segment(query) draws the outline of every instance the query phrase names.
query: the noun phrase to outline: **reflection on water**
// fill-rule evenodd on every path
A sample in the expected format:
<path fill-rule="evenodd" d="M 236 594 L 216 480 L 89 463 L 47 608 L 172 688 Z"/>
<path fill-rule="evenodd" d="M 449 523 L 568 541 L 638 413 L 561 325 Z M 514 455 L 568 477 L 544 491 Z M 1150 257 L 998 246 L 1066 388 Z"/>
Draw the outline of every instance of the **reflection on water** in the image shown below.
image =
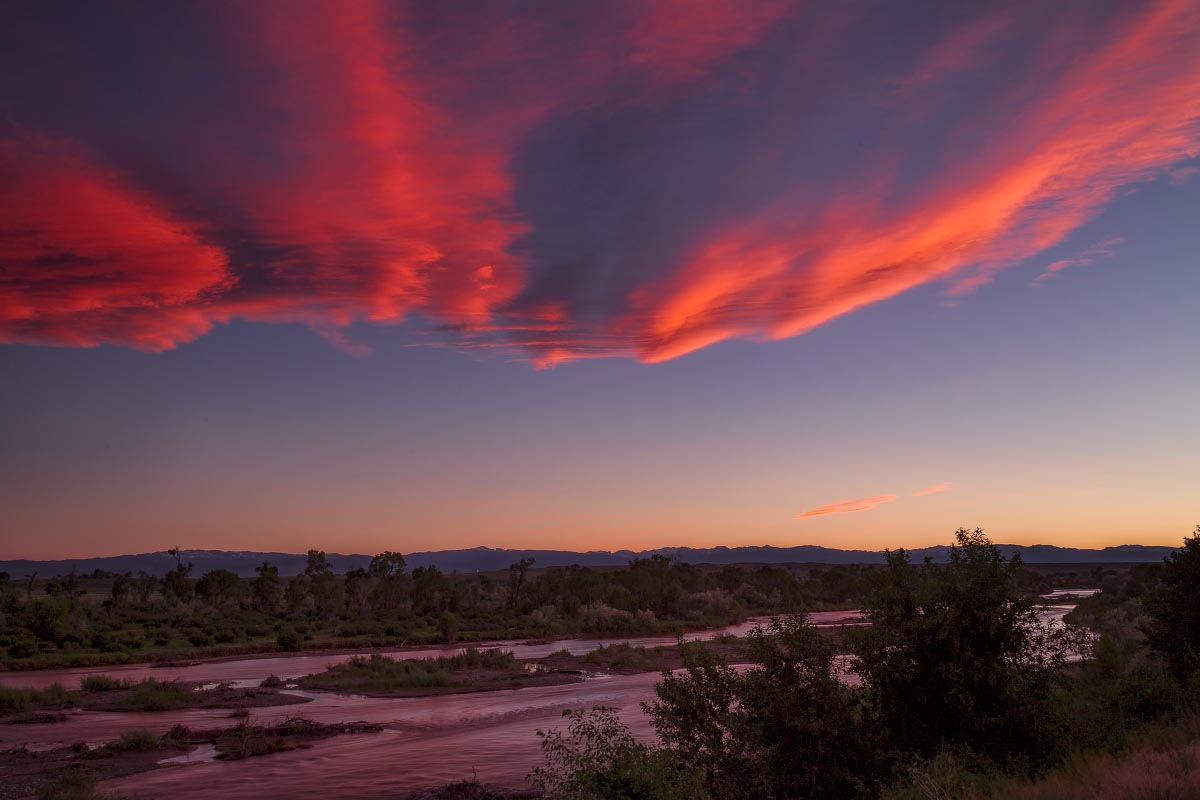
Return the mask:
<path fill-rule="evenodd" d="M 186 753 L 179 756 L 164 759 L 156 762 L 161 765 L 184 764 L 206 762 L 217 760 L 217 751 L 215 745 L 209 743 L 205 743 L 197 746 Z"/>
<path fill-rule="evenodd" d="M 157 679 L 205 683 L 232 683 L 236 686 L 257 686 L 262 679 L 273 674 L 286 680 L 323 671 L 330 664 L 344 662 L 354 655 L 382 652 L 405 658 L 425 658 L 453 655 L 461 651 L 462 645 L 400 650 L 385 648 L 377 650 L 368 649 L 338 654 L 326 653 L 267 656 L 203 662 L 177 666 L 152 666 L 148 664 L 43 670 L 27 672 L 0 673 L 0 683 L 11 688 L 43 688 L 55 681 L 70 689 L 77 688 L 82 677 L 94 674 L 105 674 L 124 679 L 140 680 L 149 676 Z M 585 654 L 602 645 L 628 641 L 649 646 L 674 644 L 675 636 L 653 637 L 615 637 L 550 640 L 533 644 L 517 640 L 492 641 L 475 645 L 482 648 L 500 648 L 510 650 L 519 658 L 539 658 L 564 648 L 575 654 Z M 742 635 L 765 618 L 755 618 L 739 624 L 687 634 L 686 639 L 705 639 L 724 634 Z M 859 618 L 855 610 L 812 613 L 815 624 L 832 625 Z"/>
<path fill-rule="evenodd" d="M 563 710 L 603 705 L 615 707 L 636 735 L 649 738 L 652 729 L 639 704 L 652 698 L 658 673 L 588 679 L 582 683 L 423 698 L 375 698 L 287 689 L 312 701 L 303 705 L 251 708 L 248 724 L 274 724 L 296 715 L 327 723 L 362 720 L 384 725 L 383 733 L 341 736 L 317 742 L 310 748 L 232 762 L 216 761 L 196 750 L 182 758 L 183 764 L 105 783 L 104 789 L 150 798 L 208 798 L 217 793 L 228 800 L 277 796 L 295 798 L 394 797 L 412 789 L 461 780 L 476 773 L 481 781 L 520 786 L 529 770 L 543 761 L 535 730 L 561 727 Z M 0 749 L 24 743 L 41 748 L 83 742 L 111 741 L 127 731 L 147 729 L 160 734 L 177 723 L 200 729 L 228 726 L 228 710 L 189 710 L 151 713 L 74 712 L 65 723 L 0 727 Z M 13 685 L 42 686 L 55 681 L 73 687 L 82 675 L 100 672 L 135 678 L 151 675 L 164 679 L 211 682 L 230 681 L 253 686 L 271 673 L 287 679 L 320 671 L 329 663 L 347 660 L 350 654 L 261 657 L 159 669 L 141 666 L 119 669 L 58 670 L 14 675 L 26 682 L 4 681 Z M 627 641 L 646 645 L 673 644 L 674 637 L 569 639 L 544 643 L 499 642 L 488 645 L 511 649 L 520 658 L 536 658 L 564 648 L 581 655 L 604 644 Z M 813 622 L 820 625 L 863 624 L 857 611 L 812 613 Z M 743 634 L 762 619 L 689 635 L 689 639 L 711 638 L 724 633 Z M 1074 606 L 1057 604 L 1044 607 L 1043 619 L 1057 622 Z M 452 654 L 460 648 L 432 648 L 402 653 L 406 658 Z"/>

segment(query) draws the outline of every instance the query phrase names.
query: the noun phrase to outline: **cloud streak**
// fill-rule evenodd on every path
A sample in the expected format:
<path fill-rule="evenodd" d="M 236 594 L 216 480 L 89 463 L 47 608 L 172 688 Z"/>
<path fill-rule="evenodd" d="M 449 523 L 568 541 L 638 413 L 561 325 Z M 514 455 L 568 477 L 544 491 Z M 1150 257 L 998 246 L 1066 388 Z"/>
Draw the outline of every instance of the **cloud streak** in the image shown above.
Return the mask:
<path fill-rule="evenodd" d="M 404 3 L 204 4 L 189 27 L 111 14 L 108 30 L 52 25 L 34 35 L 16 23 L 0 40 L 15 63 L 37 63 L 33 43 L 53 34 L 62 57 L 40 79 L 28 70 L 1 70 L 9 127 L 0 131 L 0 342 L 169 349 L 231 319 L 304 323 L 350 353 L 365 352 L 345 331 L 352 322 L 425 321 L 425 341 L 522 356 L 538 366 L 612 355 L 661 362 L 730 338 L 770 340 L 797 336 L 859 308 L 934 282 L 955 298 L 982 288 L 997 274 L 1063 242 L 1129 185 L 1174 174 L 1200 151 L 1200 7 L 1182 0 L 1166 0 L 1108 10 L 1034 4 L 932 20 L 926 29 L 893 41 L 894 26 L 845 9 L 718 1 L 686 3 L 614 1 L 602 7 L 565 4 L 537 17 L 483 2 L 462 11 Z M 216 50 L 231 67 L 203 75 L 208 115 L 197 117 L 186 99 L 196 77 L 181 66 Z M 141 103 L 120 69 L 92 72 L 71 64 L 120 63 L 119 40 L 142 48 L 128 58 L 155 104 Z M 1032 283 L 1109 253 L 1094 248 L 1050 265 Z M 29 98 L 62 97 L 53 114 Z M 120 143 L 144 129 L 137 147 Z"/>
<path fill-rule="evenodd" d="M 925 496 L 949 490 L 953 486 L 953 482 L 944 482 L 942 483 L 933 484 L 912 493 L 912 497 L 918 497 Z"/>
<path fill-rule="evenodd" d="M 885 494 L 864 498 L 822 505 L 799 514 L 795 518 L 800 519 L 843 513 L 855 513 L 870 510 L 881 504 L 893 501 L 898 497 L 894 494 Z"/>

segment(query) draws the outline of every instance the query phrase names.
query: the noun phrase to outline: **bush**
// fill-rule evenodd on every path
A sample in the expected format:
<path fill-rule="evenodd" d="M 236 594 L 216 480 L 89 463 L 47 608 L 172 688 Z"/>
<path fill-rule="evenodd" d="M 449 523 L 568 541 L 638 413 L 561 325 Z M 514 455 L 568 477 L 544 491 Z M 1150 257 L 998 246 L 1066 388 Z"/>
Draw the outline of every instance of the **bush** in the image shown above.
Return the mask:
<path fill-rule="evenodd" d="M 1061 632 L 1040 622 L 1033 601 L 1020 594 L 1015 583 L 1020 557 L 1005 558 L 980 530 L 961 530 L 945 565 L 912 565 L 904 551 L 890 553 L 875 590 L 862 607 L 870 626 L 854 630 L 853 648 L 859 672 L 894 746 L 927 759 L 945 749 L 965 748 L 1018 768 L 1030 768 L 1054 756 L 1063 744 L 1060 734 L 1066 723 L 1056 700 L 1063 664 L 1072 642 Z"/>
<path fill-rule="evenodd" d="M 277 633 L 277 642 L 280 648 L 286 652 L 292 652 L 299 651 L 303 646 L 304 640 L 301 634 L 293 628 L 285 626 Z"/>
<path fill-rule="evenodd" d="M 602 666 L 615 670 L 644 671 L 649 664 L 647 649 L 642 646 L 635 647 L 627 643 L 618 643 L 611 645 L 603 645 L 590 652 L 584 657 L 584 661 L 590 664 Z"/>
<path fill-rule="evenodd" d="M 149 731 L 144 730 L 123 733 L 118 741 L 110 744 L 109 748 L 114 750 L 138 752 L 156 750 L 160 745 L 160 740 Z"/>
<path fill-rule="evenodd" d="M 94 779 L 80 765 L 73 765 L 58 774 L 53 782 L 41 788 L 37 795 L 38 800 L 102 800 L 106 797 L 96 792 Z"/>
<path fill-rule="evenodd" d="M 194 693 L 182 686 L 153 679 L 147 679 L 132 686 L 132 692 L 120 701 L 122 705 L 132 709 L 151 711 L 162 711 L 180 707 L 191 703 L 195 698 Z"/>
<path fill-rule="evenodd" d="M 471 670 L 501 671 L 517 674 L 523 672 L 523 668 L 510 651 L 494 650 L 481 651 L 474 648 L 467 648 L 457 655 L 432 659 L 416 659 L 398 660 L 375 653 L 368 657 L 356 656 L 341 664 L 332 664 L 324 673 L 303 677 L 300 682 L 305 685 L 342 691 L 370 691 L 381 692 L 413 688 L 436 688 L 454 685 L 453 674 Z"/>
<path fill-rule="evenodd" d="M 24 689 L 16 689 L 0 686 L 0 713 L 8 713 L 24 711 L 28 709 L 33 699 L 33 694 L 30 690 Z"/>
<path fill-rule="evenodd" d="M 656 688 L 657 699 L 647 707 L 661 742 L 674 759 L 702 770 L 707 790 L 717 800 L 855 798 L 875 795 L 888 773 L 887 750 L 857 689 L 841 681 L 833 644 L 800 614 L 751 631 L 745 655 L 751 666 L 743 671 L 727 665 L 701 643 L 680 643 L 685 671 L 677 675 L 665 675 Z"/>
<path fill-rule="evenodd" d="M 530 773 L 529 780 L 550 798 L 571 798 L 575 800 L 609 800 L 613 798 L 635 798 L 639 800 L 704 800 L 709 797 L 698 770 L 685 768 L 665 751 L 655 750 L 637 741 L 620 720 L 614 709 L 597 706 L 589 714 L 580 710 L 563 712 L 568 721 L 567 735 L 555 730 L 547 732 L 537 731 L 548 764 Z"/>
<path fill-rule="evenodd" d="M 70 694 L 59 683 L 54 683 L 41 690 L 0 687 L 0 713 L 9 713 L 25 711 L 33 707 L 56 707 L 67 706 L 71 704 Z"/>
<path fill-rule="evenodd" d="M 81 689 L 85 692 L 101 692 L 112 691 L 130 688 L 132 684 L 127 680 L 121 680 L 105 675 L 89 675 L 81 679 Z"/>

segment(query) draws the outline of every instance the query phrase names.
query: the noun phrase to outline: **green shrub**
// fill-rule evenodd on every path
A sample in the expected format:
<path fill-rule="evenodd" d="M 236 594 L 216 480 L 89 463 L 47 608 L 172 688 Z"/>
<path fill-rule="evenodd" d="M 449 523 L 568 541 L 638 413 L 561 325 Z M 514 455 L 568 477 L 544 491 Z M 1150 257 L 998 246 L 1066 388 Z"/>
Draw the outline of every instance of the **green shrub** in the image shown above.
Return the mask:
<path fill-rule="evenodd" d="M 121 704 L 132 709 L 151 711 L 159 711 L 173 709 L 187 704 L 194 700 L 195 695 L 186 688 L 172 683 L 160 681 L 151 678 L 134 685 L 130 694 L 121 700 Z"/>
<path fill-rule="evenodd" d="M 286 626 L 279 631 L 277 638 L 277 642 L 280 648 L 286 652 L 294 652 L 300 650 L 303 646 L 304 640 L 301 634 L 293 628 Z"/>
<path fill-rule="evenodd" d="M 86 675 L 81 681 L 81 689 L 86 692 L 101 692 L 112 691 L 130 688 L 131 684 L 128 680 L 117 679 L 106 675 Z"/>
<path fill-rule="evenodd" d="M 52 783 L 41 788 L 37 795 L 38 800 L 101 800 L 104 796 L 97 793 L 95 789 L 95 782 L 91 775 L 78 765 L 73 765 L 67 769 L 60 772 Z"/>
<path fill-rule="evenodd" d="M 0 713 L 7 713 L 18 712 L 27 710 L 31 703 L 33 694 L 30 690 L 24 689 L 17 689 L 0 686 Z"/>
<path fill-rule="evenodd" d="M 54 683 L 41 690 L 10 688 L 0 686 L 0 713 L 10 713 L 28 710 L 32 707 L 58 707 L 71 705 L 71 696 L 59 683 Z"/>
<path fill-rule="evenodd" d="M 158 737 L 146 730 L 123 733 L 119 740 L 110 744 L 109 748 L 115 750 L 136 752 L 156 750 L 160 744 Z"/>
<path fill-rule="evenodd" d="M 399 660 L 372 653 L 370 657 L 356 656 L 344 663 L 331 665 L 326 672 L 304 678 L 301 682 L 311 686 L 346 691 L 388 691 L 412 688 L 433 688 L 454 685 L 453 674 L 471 670 L 481 670 L 520 673 L 524 669 L 510 651 L 495 650 L 481 651 L 475 648 L 468 648 L 455 655 L 430 659 L 415 659 Z"/>

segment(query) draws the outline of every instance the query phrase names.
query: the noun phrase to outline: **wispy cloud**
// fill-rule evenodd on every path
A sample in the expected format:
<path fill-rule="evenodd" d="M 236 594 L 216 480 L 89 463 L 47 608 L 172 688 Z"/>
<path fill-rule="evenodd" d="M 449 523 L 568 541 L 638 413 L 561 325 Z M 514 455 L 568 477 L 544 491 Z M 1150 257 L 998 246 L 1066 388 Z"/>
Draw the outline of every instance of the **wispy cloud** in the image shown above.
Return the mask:
<path fill-rule="evenodd" d="M 821 516 L 831 514 L 860 512 L 869 510 L 881 504 L 896 500 L 897 494 L 884 494 L 868 497 L 822 505 L 797 515 L 797 519 Z"/>
<path fill-rule="evenodd" d="M 1073 257 L 1056 261 L 1049 264 L 1041 274 L 1030 283 L 1030 287 L 1038 287 L 1057 273 L 1070 267 L 1084 265 L 1091 265 L 1100 259 L 1112 257 L 1115 253 L 1115 248 L 1124 242 L 1124 238 L 1116 237 L 1096 244 Z"/>
<path fill-rule="evenodd" d="M 912 497 L 917 497 L 929 495 L 945 491 L 951 488 L 953 484 L 952 482 L 945 482 L 941 483 L 933 484 L 912 493 Z"/>
<path fill-rule="evenodd" d="M 1182 182 L 1194 175 L 1200 140 L 1200 7 L 1192 0 L 1155 0 L 1103 12 L 1057 3 L 940 16 L 881 49 L 878 32 L 906 26 L 904 4 L 894 4 L 895 26 L 823 4 L 708 2 L 610 3 L 608 13 L 580 14 L 570 3 L 536 16 L 504 4 L 477 3 L 467 12 L 406 13 L 400 3 L 313 1 L 281 15 L 273 4 L 199 4 L 196 13 L 217 18 L 197 29 L 194 54 L 131 15 L 112 15 L 117 30 L 82 34 L 44 21 L 0 30 L 0 49 L 33 64 L 49 50 L 91 54 L 124 37 L 140 42 L 136 66 L 161 104 L 139 105 L 120 70 L 82 73 L 67 59 L 46 74 L 36 69 L 5 111 L 0 145 L 0 341 L 168 349 L 231 319 L 304 323 L 354 354 L 366 349 L 332 333 L 357 323 L 392 324 L 414 315 L 429 322 L 428 342 L 520 354 L 538 366 L 611 355 L 660 362 L 729 338 L 778 339 L 802 334 L 857 309 L 937 281 L 958 297 L 1066 239 L 1129 185 L 1165 175 Z M 195 74 L 179 67 L 214 51 L 228 54 L 228 77 L 213 76 L 202 104 L 188 98 Z M 1112 240 L 1047 266 L 1034 283 L 1111 254 Z M 43 95 L 79 111 L 53 123 L 33 99 Z M 86 109 L 140 109 L 126 136 L 113 113 L 93 118 Z M 137 140 L 135 129 L 154 132 L 138 147 L 112 144 Z M 198 125 L 192 107 L 211 109 Z"/>

